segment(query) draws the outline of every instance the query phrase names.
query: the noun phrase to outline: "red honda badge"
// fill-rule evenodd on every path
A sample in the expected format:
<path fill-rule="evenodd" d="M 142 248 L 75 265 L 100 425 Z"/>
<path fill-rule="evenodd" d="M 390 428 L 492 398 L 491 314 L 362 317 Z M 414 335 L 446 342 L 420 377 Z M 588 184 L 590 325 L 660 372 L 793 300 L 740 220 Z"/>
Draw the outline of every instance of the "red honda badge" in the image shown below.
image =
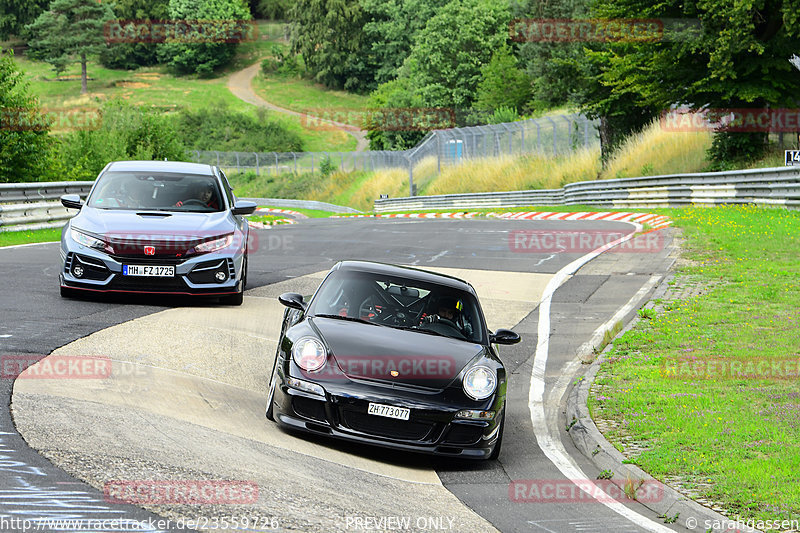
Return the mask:
<path fill-rule="evenodd" d="M 151 246 L 145 246 L 144 249 L 144 254 L 150 256 L 156 255 L 155 254 L 155 247 Z"/>

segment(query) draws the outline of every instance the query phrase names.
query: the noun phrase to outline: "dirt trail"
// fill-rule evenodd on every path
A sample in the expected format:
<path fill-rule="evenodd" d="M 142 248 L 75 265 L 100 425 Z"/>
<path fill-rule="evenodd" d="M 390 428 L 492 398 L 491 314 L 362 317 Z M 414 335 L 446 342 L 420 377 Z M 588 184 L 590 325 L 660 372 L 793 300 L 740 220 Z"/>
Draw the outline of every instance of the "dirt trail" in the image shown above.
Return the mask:
<path fill-rule="evenodd" d="M 254 92 L 251 86 L 252 81 L 258 73 L 260 68 L 260 63 L 257 63 L 242 70 L 232 74 L 228 81 L 228 88 L 235 96 L 248 103 L 274 111 L 295 116 L 302 117 L 303 113 L 298 112 L 277 106 L 263 99 Z M 316 122 L 328 124 L 347 133 L 355 138 L 357 142 L 356 151 L 361 152 L 367 150 L 369 142 L 366 137 L 366 132 L 353 126 L 338 122 L 314 118 Z"/>

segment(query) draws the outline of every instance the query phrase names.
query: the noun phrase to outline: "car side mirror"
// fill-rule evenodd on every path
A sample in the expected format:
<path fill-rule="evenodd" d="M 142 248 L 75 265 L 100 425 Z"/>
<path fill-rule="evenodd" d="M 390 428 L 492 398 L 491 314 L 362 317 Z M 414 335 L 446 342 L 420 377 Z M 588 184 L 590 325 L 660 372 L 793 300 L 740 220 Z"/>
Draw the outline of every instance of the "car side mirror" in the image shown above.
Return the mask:
<path fill-rule="evenodd" d="M 67 208 L 78 209 L 80 210 L 82 208 L 83 204 L 78 194 L 68 194 L 60 197 L 61 204 Z"/>
<path fill-rule="evenodd" d="M 303 311 L 306 309 L 306 304 L 303 299 L 302 295 L 295 293 L 284 293 L 279 296 L 278 299 L 280 303 L 287 307 Z"/>
<path fill-rule="evenodd" d="M 254 213 L 257 208 L 257 204 L 255 202 L 242 200 L 237 200 L 231 212 L 235 215 L 249 215 Z"/>
<path fill-rule="evenodd" d="M 510 330 L 506 329 L 498 329 L 496 332 L 490 335 L 490 343 L 493 343 L 505 345 L 509 345 L 519 343 L 521 339 L 520 335 Z"/>

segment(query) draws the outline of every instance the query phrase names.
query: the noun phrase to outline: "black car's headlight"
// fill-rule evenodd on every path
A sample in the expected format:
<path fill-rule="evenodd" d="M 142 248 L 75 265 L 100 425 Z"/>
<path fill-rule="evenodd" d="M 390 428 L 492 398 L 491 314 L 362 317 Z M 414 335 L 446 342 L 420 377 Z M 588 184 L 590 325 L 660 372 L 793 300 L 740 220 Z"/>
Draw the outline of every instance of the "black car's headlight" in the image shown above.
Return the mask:
<path fill-rule="evenodd" d="M 463 388 L 467 396 L 475 400 L 482 400 L 492 395 L 496 389 L 497 383 L 497 377 L 494 371 L 485 366 L 475 366 L 467 371 L 463 379 Z"/>
<path fill-rule="evenodd" d="M 302 369 L 309 372 L 314 372 L 320 370 L 325 364 L 327 360 L 327 351 L 322 343 L 317 339 L 313 337 L 303 337 L 294 343 L 292 350 L 293 361 Z"/>
<path fill-rule="evenodd" d="M 76 242 L 84 246 L 95 249 L 105 251 L 111 253 L 115 253 L 112 247 L 102 240 L 74 228 L 70 228 L 70 237 Z"/>

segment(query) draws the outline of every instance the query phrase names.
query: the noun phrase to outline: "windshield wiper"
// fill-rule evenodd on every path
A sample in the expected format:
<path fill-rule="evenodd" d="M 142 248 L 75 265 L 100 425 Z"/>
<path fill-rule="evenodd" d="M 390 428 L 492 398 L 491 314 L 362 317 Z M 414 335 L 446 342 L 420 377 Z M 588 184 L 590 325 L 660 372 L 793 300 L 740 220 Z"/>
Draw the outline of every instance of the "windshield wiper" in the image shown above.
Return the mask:
<path fill-rule="evenodd" d="M 457 340 L 461 340 L 456 337 L 452 337 L 448 335 L 435 331 L 431 330 L 423 329 L 418 326 L 389 326 L 395 329 L 408 330 L 427 334 L 439 336 L 447 338 L 452 338 Z"/>
<path fill-rule="evenodd" d="M 317 317 L 328 318 L 348 321 L 352 321 L 359 322 L 372 325 L 379 325 L 381 324 L 374 323 L 360 318 L 344 316 L 336 314 L 316 314 L 312 316 L 312 318 Z"/>

